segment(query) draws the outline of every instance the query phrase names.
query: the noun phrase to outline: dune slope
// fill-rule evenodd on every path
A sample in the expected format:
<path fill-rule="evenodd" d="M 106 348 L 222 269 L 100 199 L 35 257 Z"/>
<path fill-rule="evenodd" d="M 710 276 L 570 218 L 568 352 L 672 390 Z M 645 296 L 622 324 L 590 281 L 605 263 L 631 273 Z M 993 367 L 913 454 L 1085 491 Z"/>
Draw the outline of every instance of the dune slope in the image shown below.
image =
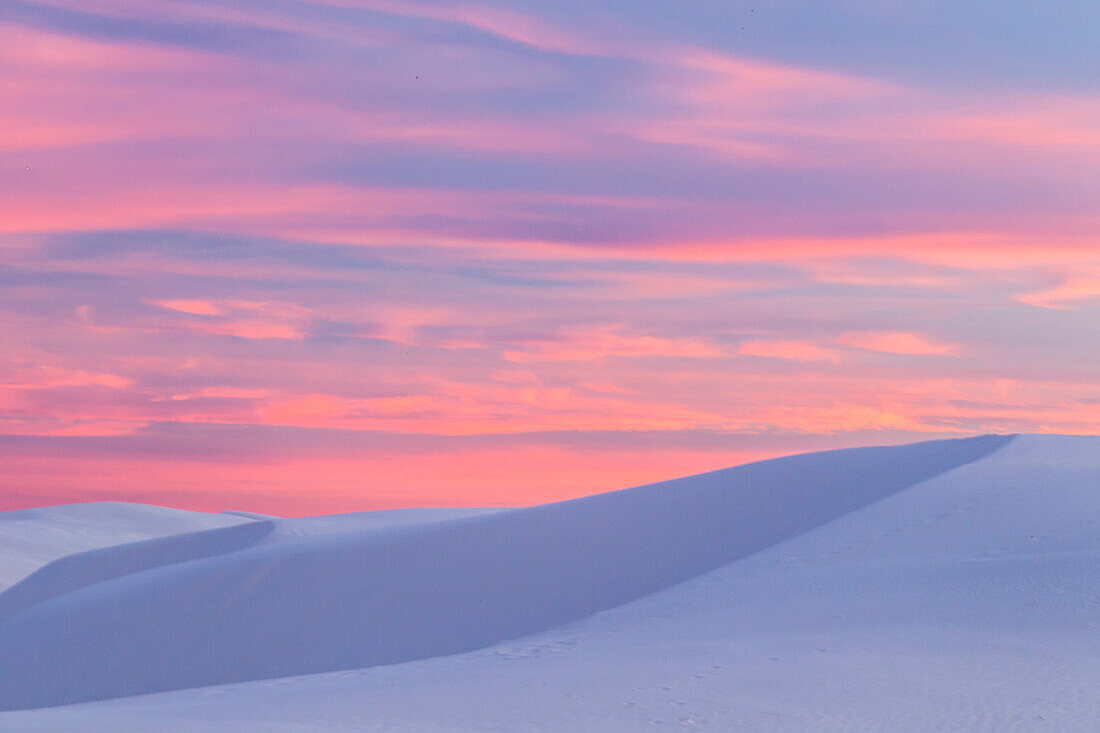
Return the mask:
<path fill-rule="evenodd" d="M 256 545 L 206 557 L 147 567 L 60 594 L 39 594 L 44 600 L 0 621 L 0 709 L 31 708 L 183 688 L 396 663 L 475 650 L 505 640 L 553 628 L 648 595 L 793 537 L 1002 448 L 1009 438 L 986 437 L 799 455 L 567 502 L 435 522 L 321 534 L 275 533 Z M 22 594 L 37 598 L 33 583 L 24 584 Z M 101 563 L 113 563 L 109 547 L 99 554 Z"/>
<path fill-rule="evenodd" d="M 170 535 L 236 525 L 249 520 L 239 516 L 203 513 L 153 506 L 115 502 L 96 502 L 0 512 L 0 592 L 48 563 L 71 554 L 98 548 Z"/>
<path fill-rule="evenodd" d="M 1100 480 L 1100 438 L 1096 437 L 1020 436 L 995 451 L 685 582 L 566 625 L 463 654 L 361 669 L 166 692 L 59 707 L 0 713 L 0 730 L 101 732 L 170 730 L 215 733 L 234 731 L 588 731 L 665 729 L 729 731 L 972 730 L 1082 731 L 1100 729 Z"/>

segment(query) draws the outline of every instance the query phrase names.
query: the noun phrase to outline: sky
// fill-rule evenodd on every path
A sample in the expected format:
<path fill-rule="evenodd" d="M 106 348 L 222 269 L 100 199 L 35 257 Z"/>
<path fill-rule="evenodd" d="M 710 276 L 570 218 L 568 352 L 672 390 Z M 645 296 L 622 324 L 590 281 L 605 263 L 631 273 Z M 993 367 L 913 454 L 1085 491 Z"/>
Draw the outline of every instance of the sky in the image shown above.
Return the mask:
<path fill-rule="evenodd" d="M 0 509 L 95 500 L 137 501 L 204 510 L 239 509 L 290 515 L 434 505 L 524 505 L 609 490 L 793 452 L 997 432 L 1100 433 L 1100 51 L 1098 3 L 810 1 L 526 0 L 3 0 L 0 20 Z"/>

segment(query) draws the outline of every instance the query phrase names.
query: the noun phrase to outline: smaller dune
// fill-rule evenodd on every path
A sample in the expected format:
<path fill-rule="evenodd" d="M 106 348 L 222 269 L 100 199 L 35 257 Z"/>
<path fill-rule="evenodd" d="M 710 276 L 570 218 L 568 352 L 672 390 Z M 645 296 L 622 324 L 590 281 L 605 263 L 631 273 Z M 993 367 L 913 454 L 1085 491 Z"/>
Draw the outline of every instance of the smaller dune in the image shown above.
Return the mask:
<path fill-rule="evenodd" d="M 240 516 L 194 512 L 163 507 L 119 502 L 94 502 L 0 512 L 0 592 L 43 566 L 59 558 L 88 550 L 176 534 L 236 525 L 249 520 Z"/>

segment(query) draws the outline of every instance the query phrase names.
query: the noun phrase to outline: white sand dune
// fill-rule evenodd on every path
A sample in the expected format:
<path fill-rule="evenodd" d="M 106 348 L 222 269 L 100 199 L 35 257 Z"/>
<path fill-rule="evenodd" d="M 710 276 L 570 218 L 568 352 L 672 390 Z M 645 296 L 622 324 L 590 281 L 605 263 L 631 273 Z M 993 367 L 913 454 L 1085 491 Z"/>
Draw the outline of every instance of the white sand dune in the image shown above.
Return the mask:
<path fill-rule="evenodd" d="M 245 542 L 235 527 L 218 530 L 238 543 L 216 552 L 208 530 L 102 548 L 46 565 L 5 592 L 28 600 L 0 621 L 0 703 L 6 709 L 41 708 L 0 714 L 0 730 L 637 730 L 655 726 L 719 730 L 1089 730 L 1100 726 L 1100 439 L 1020 435 L 808 454 L 558 504 L 453 517 L 437 513 L 284 520 L 258 518 Z M 100 579 L 80 586 L 70 568 Z"/>
<path fill-rule="evenodd" d="M 0 512 L 0 592 L 49 562 L 68 555 L 96 548 L 192 531 L 235 525 L 247 521 L 244 517 L 225 514 L 210 514 L 143 505 L 111 502 L 101 502 Z"/>

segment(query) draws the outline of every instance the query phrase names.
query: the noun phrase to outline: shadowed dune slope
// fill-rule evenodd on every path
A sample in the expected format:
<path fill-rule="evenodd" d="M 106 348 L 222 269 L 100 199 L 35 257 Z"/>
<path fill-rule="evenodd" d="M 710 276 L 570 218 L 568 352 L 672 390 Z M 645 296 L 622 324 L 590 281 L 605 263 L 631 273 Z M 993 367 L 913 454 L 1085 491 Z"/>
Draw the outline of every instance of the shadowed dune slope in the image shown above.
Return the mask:
<path fill-rule="evenodd" d="M 49 599 L 115 578 L 156 568 L 226 554 L 254 545 L 274 530 L 274 522 L 261 520 L 218 528 L 176 534 L 80 552 L 54 560 L 0 594 L 0 622 Z"/>
<path fill-rule="evenodd" d="M 998 449 L 1012 438 L 985 435 L 977 438 L 798 455 L 571 501 L 426 524 L 285 538 L 219 555 L 145 569 L 52 597 L 0 622 L 0 709 L 32 708 L 166 690 L 393 663 L 461 652 L 568 623 L 676 584 L 784 540 Z M 111 563 L 109 547 L 100 554 L 102 562 Z"/>
<path fill-rule="evenodd" d="M 83 551 L 159 537 L 235 525 L 247 522 L 248 518 L 227 514 L 202 513 L 156 506 L 118 502 L 89 502 L 0 512 L 0 592 L 54 560 Z"/>

